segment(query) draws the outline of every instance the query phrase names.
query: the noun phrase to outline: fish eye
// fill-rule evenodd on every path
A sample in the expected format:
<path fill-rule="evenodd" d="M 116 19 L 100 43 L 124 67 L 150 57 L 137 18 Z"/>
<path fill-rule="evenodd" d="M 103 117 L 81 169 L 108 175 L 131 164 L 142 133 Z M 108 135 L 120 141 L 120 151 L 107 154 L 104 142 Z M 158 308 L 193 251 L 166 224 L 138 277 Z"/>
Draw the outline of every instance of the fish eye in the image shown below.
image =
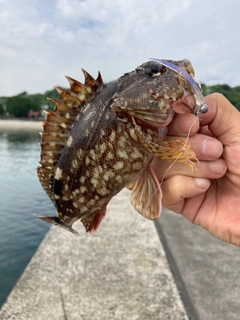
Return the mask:
<path fill-rule="evenodd" d="M 149 68 L 150 74 L 154 76 L 159 75 L 162 71 L 163 67 L 162 69 L 162 65 L 154 63 L 152 64 L 151 64 Z"/>

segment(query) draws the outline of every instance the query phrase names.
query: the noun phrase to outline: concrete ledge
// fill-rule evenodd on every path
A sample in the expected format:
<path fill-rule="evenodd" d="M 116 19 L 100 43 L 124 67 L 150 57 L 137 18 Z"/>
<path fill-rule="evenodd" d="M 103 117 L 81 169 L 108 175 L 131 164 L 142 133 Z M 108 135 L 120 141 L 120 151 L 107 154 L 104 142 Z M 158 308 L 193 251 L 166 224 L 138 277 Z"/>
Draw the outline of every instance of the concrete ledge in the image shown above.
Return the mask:
<path fill-rule="evenodd" d="M 7 120 L 0 119 L 0 132 L 4 131 L 5 132 L 17 132 L 32 131 L 34 130 L 40 132 L 38 131 L 42 131 L 42 126 L 40 123 L 40 121 L 22 120 L 17 119 Z"/>
<path fill-rule="evenodd" d="M 123 320 L 155 320 L 188 319 L 162 246 L 160 242 L 153 222 L 148 221 L 135 212 L 129 202 L 129 192 L 125 190 L 113 199 L 108 208 L 106 217 L 95 235 L 87 235 L 80 224 L 74 226 L 81 232 L 81 236 L 77 237 L 59 228 L 52 227 L 48 233 L 20 279 L 14 288 L 0 311 L 0 319 L 35 320 L 47 319 L 90 320 L 106 320 L 110 319 Z M 37 219 L 35 223 L 43 223 Z"/>

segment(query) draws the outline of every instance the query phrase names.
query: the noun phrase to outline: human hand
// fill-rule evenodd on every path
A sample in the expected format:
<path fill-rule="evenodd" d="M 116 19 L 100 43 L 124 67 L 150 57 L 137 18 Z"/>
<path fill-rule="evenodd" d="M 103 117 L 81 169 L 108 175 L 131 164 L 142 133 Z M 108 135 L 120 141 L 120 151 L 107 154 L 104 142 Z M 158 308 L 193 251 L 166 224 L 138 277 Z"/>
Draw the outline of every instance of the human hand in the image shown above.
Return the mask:
<path fill-rule="evenodd" d="M 209 111 L 201 117 L 199 133 L 190 137 L 189 141 L 200 162 L 197 166 L 198 170 L 194 170 L 176 162 L 167 173 L 162 184 L 163 196 L 163 205 L 168 208 L 186 217 L 189 221 L 202 227 L 217 237 L 227 242 L 240 246 L 240 170 L 239 166 L 240 160 L 240 114 L 222 94 L 213 94 L 205 98 L 205 103 L 209 106 Z M 171 125 L 169 129 L 169 134 L 186 136 L 189 126 L 190 116 L 187 121 L 183 122 L 185 115 L 177 117 Z M 160 163 L 156 160 L 154 167 L 161 181 L 164 172 L 160 167 Z M 198 126 L 196 122 L 193 127 L 192 134 L 197 133 Z M 179 128 L 182 133 L 179 135 Z"/>

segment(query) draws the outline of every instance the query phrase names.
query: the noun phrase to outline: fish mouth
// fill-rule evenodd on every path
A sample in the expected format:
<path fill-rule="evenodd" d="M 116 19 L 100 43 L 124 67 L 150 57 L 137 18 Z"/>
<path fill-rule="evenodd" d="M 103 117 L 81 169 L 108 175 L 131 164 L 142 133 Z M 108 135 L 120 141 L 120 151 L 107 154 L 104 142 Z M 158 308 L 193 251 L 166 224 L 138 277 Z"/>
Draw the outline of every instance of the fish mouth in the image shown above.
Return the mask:
<path fill-rule="evenodd" d="M 196 100 L 194 96 L 190 93 L 189 92 L 185 92 L 183 96 L 172 104 L 172 109 L 173 107 L 174 112 L 178 114 L 191 113 L 195 114 L 196 110 Z"/>
<path fill-rule="evenodd" d="M 127 116 L 133 117 L 136 121 L 137 124 L 142 125 L 146 125 L 144 126 L 158 129 L 156 128 L 161 128 L 166 126 L 172 121 L 174 114 L 174 113 L 173 109 L 170 109 L 163 112 L 163 109 L 161 112 L 157 111 L 143 110 L 128 110 L 125 112 L 129 115 Z"/>
<path fill-rule="evenodd" d="M 125 106 L 111 107 L 121 118 L 128 118 L 129 121 L 132 117 L 135 119 L 136 123 L 142 127 L 154 129 L 156 130 L 160 128 L 166 127 L 172 120 L 175 114 L 194 113 L 194 109 L 196 105 L 194 96 L 188 92 L 184 92 L 184 94 L 178 99 L 169 99 L 167 100 L 163 98 L 157 100 L 159 104 L 159 109 L 132 109 Z"/>

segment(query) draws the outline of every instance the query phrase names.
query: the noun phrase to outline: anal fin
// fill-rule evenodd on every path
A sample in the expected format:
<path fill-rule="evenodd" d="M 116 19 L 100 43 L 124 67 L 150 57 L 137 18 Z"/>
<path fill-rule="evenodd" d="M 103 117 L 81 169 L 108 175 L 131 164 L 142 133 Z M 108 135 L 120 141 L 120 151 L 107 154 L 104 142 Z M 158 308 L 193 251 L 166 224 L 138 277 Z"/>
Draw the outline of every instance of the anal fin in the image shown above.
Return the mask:
<path fill-rule="evenodd" d="M 85 217 L 81 219 L 81 221 L 83 224 L 86 230 L 86 232 L 93 234 L 98 228 L 100 224 L 106 213 L 106 207 L 108 206 L 103 206 L 97 211 L 93 213 L 92 213 Z"/>

